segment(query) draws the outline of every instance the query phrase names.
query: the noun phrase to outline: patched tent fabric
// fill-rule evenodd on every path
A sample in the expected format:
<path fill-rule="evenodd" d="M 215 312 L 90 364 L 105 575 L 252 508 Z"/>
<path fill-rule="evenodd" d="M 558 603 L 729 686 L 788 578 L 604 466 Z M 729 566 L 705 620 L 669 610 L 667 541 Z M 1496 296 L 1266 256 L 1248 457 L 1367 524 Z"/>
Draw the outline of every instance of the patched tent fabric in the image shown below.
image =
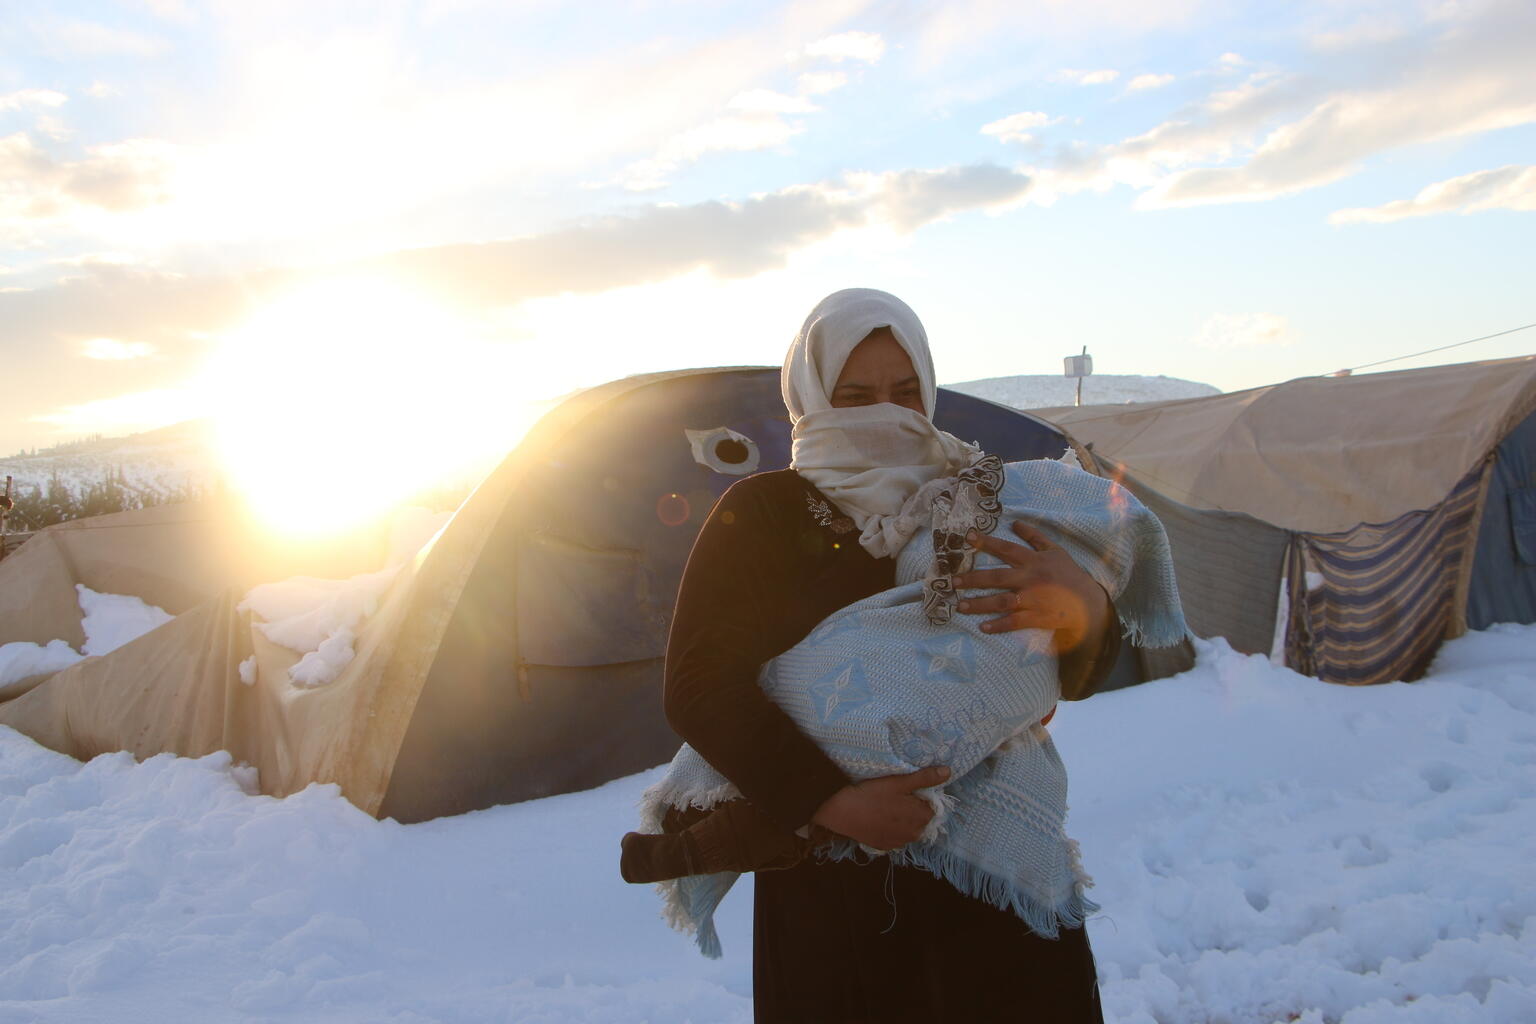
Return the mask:
<path fill-rule="evenodd" d="M 1366 523 L 1387 523 L 1404 513 L 1434 507 L 1522 421 L 1536 409 L 1536 357 L 1527 357 L 1344 377 L 1312 377 L 1230 394 L 1168 402 L 1036 410 L 1036 414 L 1064 428 L 1096 453 L 1124 465 L 1164 495 L 1189 507 L 1245 513 L 1292 532 L 1335 533 Z"/>
<path fill-rule="evenodd" d="M 226 587 L 251 585 L 272 577 L 307 572 L 316 575 L 349 575 L 377 565 L 387 540 L 381 531 L 361 531 L 322 543 L 276 542 L 263 537 L 233 502 L 214 499 L 199 502 L 171 504 L 63 523 L 41 530 L 0 563 L 0 643 L 64 639 L 77 649 L 83 641 L 75 584 L 103 593 L 130 593 L 175 615 L 219 594 Z"/>
<path fill-rule="evenodd" d="M 1479 465 L 1433 510 L 1408 513 L 1385 525 L 1365 524 L 1337 534 L 1297 534 L 1292 545 L 1289 576 L 1291 604 L 1286 641 L 1286 663 L 1299 671 L 1336 682 L 1359 684 L 1422 677 L 1441 641 L 1466 632 L 1465 610 L 1478 514 L 1487 474 Z"/>
<path fill-rule="evenodd" d="M 714 501 L 754 458 L 762 470 L 788 463 L 789 429 L 773 368 L 686 371 L 627 379 L 577 394 L 553 409 L 483 482 L 412 561 L 400 566 L 356 639 L 354 656 L 334 681 L 312 689 L 292 685 L 287 674 L 300 655 L 270 641 L 238 604 L 249 585 L 298 574 L 339 576 L 376 569 L 383 556 L 383 538 L 369 534 L 335 548 L 259 549 L 228 514 L 184 506 L 84 521 L 43 532 L 0 564 L 0 590 L 12 611 L 39 597 L 36 615 L 16 617 L 13 640 L 81 639 L 73 584 L 143 597 L 177 614 L 175 619 L 104 657 L 87 658 L 0 705 L 0 720 L 69 755 L 84 758 L 110 750 L 197 756 L 221 749 L 258 769 L 262 792 L 285 796 L 313 782 L 334 782 L 362 810 L 412 821 L 591 786 L 663 762 L 678 746 L 660 709 L 660 671 L 674 595 L 692 539 Z M 1060 456 L 1069 444 L 1061 431 L 1026 414 L 941 390 L 936 417 L 941 426 L 1010 460 Z"/>
<path fill-rule="evenodd" d="M 1180 562 L 1181 591 L 1187 604 L 1219 603 L 1232 593 L 1264 589 L 1287 594 L 1280 609 L 1287 664 L 1330 680 L 1355 684 L 1417 678 L 1443 639 L 1494 621 L 1536 622 L 1536 572 L 1520 560 L 1522 529 L 1536 530 L 1536 489 L 1536 356 L 1340 378 L 1305 378 L 1230 395 L 1116 407 L 1038 410 L 1106 460 L 1122 465 L 1132 486 L 1150 489 L 1191 510 L 1188 518 L 1236 538 L 1237 521 L 1224 525 L 1215 517 L 1242 513 L 1290 541 L 1284 570 L 1254 577 L 1257 566 L 1211 558 L 1204 569 Z M 1215 623 L 1185 608 L 1193 629 L 1203 635 L 1243 634 L 1240 649 L 1258 651 L 1258 624 Z M 1170 510 L 1170 533 L 1189 528 Z"/>

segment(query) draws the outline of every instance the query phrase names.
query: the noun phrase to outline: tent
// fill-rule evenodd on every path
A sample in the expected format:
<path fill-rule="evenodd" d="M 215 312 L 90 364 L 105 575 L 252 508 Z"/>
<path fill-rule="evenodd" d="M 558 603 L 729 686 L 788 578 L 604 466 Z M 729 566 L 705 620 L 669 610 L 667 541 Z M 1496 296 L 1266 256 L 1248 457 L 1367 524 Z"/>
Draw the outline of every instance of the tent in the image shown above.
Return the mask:
<path fill-rule="evenodd" d="M 1340 683 L 1369 683 L 1419 677 L 1442 640 L 1497 621 L 1536 622 L 1536 356 L 1348 377 L 1312 377 L 1235 393 L 1178 401 L 1036 411 L 1074 436 L 1162 517 L 1173 545 L 1187 618 L 1196 634 L 1224 636 L 1244 652 L 1283 650 L 1287 665 Z"/>
<path fill-rule="evenodd" d="M 661 712 L 660 675 L 672 603 L 692 539 L 718 495 L 744 473 L 787 466 L 790 434 L 774 368 L 690 370 L 630 378 L 580 393 L 555 407 L 480 485 L 414 560 L 398 568 L 355 641 L 355 654 L 333 682 L 314 688 L 295 687 L 287 676 L 299 655 L 270 641 L 237 606 L 251 584 L 299 572 L 340 575 L 377 568 L 384 538 L 361 535 L 339 547 L 314 550 L 251 547 L 247 530 L 217 506 L 169 506 L 72 523 L 45 531 L 0 565 L 0 616 L 10 640 L 81 639 L 73 584 L 145 597 L 178 617 L 106 656 L 85 659 L 0 704 L 0 721 L 78 759 L 121 748 L 143 758 L 165 750 L 193 757 L 222 749 L 258 769 L 262 791 L 283 796 L 316 781 L 337 783 L 351 801 L 369 813 L 412 821 L 588 787 L 664 761 L 678 745 Z M 941 388 L 936 418 L 941 426 L 1010 460 L 1060 456 L 1070 442 L 1058 429 L 1020 412 Z"/>

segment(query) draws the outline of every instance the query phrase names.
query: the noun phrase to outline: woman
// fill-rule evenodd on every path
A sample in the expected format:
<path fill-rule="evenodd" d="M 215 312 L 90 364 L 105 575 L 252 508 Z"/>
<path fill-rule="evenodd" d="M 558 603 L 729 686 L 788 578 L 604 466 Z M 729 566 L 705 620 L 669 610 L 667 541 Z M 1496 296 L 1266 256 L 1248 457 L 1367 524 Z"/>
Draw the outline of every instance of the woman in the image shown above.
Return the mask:
<path fill-rule="evenodd" d="M 784 398 L 795 430 L 792 469 L 746 478 L 723 495 L 697 540 L 682 582 L 667 655 L 665 709 L 675 730 L 774 824 L 790 832 L 816 826 L 884 851 L 916 841 L 932 816 L 931 805 L 913 793 L 946 780 L 939 767 L 854 784 L 758 687 L 758 670 L 838 609 L 893 586 L 896 553 L 919 525 L 898 513 L 921 485 L 964 469 L 975 450 L 931 426 L 936 382 L 923 328 L 907 305 L 881 291 L 854 289 L 832 294 L 813 310 L 789 352 L 783 375 Z M 1081 927 L 1044 940 L 1013 915 L 968 896 L 927 872 L 876 858 L 861 862 L 806 862 L 756 878 L 754 923 L 754 984 L 757 1021 L 996 1020 L 1100 1021 L 1092 955 Z M 990 537 L 975 541 L 1009 565 L 957 576 L 956 586 L 999 591 L 959 602 L 964 614 L 997 616 L 982 626 L 989 633 L 1034 627 L 1054 631 L 1063 696 L 1085 697 L 1110 669 L 1120 637 L 1108 596 L 1068 555 L 1025 529 L 1017 531 L 1033 548 Z"/>

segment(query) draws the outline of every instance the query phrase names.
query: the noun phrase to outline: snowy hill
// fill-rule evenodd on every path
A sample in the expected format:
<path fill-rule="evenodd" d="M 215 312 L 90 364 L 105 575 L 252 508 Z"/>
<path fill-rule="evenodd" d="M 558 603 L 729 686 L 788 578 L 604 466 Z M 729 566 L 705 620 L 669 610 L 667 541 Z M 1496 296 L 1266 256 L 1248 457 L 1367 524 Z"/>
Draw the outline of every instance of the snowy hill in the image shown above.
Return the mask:
<path fill-rule="evenodd" d="M 1044 375 L 1016 375 L 941 385 L 950 389 L 1020 409 L 1037 409 L 1074 405 L 1076 380 L 1062 376 Z M 1221 393 L 1217 388 L 1202 383 L 1164 376 L 1126 375 L 1106 375 L 1084 378 L 1082 404 L 1117 404 L 1130 402 L 1159 401 L 1199 397 Z"/>
<path fill-rule="evenodd" d="M 29 454 L 18 454 L 0 459 L 0 477 L 12 475 L 17 494 L 24 494 L 34 487 L 45 492 L 55 477 L 77 494 L 113 475 L 118 477 L 123 487 L 137 494 L 145 505 L 159 503 L 213 488 L 217 480 L 216 461 L 212 452 L 208 426 L 205 421 L 191 421 L 160 429 L 119 438 L 99 438 L 59 446 Z"/>

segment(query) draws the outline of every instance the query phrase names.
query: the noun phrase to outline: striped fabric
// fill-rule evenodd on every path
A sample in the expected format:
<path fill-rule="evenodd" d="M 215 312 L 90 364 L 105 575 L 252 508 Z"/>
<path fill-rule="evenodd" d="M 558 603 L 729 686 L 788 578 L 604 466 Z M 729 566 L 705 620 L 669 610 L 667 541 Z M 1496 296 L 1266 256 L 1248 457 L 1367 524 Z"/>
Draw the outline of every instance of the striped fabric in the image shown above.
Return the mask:
<path fill-rule="evenodd" d="M 1383 525 L 1364 524 L 1336 534 L 1295 534 L 1288 559 L 1291 600 L 1286 642 L 1286 664 L 1300 672 L 1334 682 L 1357 685 L 1416 679 L 1425 672 L 1441 641 L 1465 631 L 1464 608 L 1488 463 L 1480 463 L 1432 510 L 1407 513 Z"/>

